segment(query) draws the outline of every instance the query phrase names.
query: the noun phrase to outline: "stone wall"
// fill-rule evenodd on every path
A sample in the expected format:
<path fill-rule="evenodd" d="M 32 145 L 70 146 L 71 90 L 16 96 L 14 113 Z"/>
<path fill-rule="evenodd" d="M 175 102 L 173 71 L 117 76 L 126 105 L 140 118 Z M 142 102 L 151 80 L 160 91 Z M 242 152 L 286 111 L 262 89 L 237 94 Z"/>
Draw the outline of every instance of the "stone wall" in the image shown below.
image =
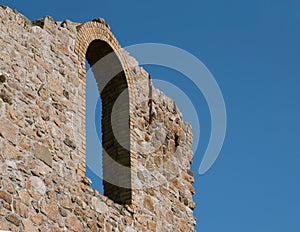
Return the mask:
<path fill-rule="evenodd" d="M 149 75 L 130 55 L 123 51 L 111 32 L 109 27 L 101 18 L 81 25 L 70 21 L 56 22 L 50 17 L 31 22 L 25 17 L 3 5 L 0 9 L 0 230 L 37 232 L 58 231 L 194 231 L 195 219 L 192 212 L 195 207 L 192 197 L 194 190 L 192 186 L 193 176 L 190 167 L 192 156 L 191 146 L 192 138 L 190 125 L 182 120 L 182 116 L 173 100 L 169 98 L 153 87 Z M 128 169 L 125 176 L 123 171 L 115 170 L 121 185 L 127 183 L 124 189 L 114 189 L 120 193 L 114 196 L 109 194 L 110 185 L 103 195 L 91 188 L 89 180 L 85 176 L 85 73 L 85 60 L 89 46 L 95 40 L 102 41 L 116 53 L 123 70 L 120 77 L 128 89 L 128 107 L 117 114 L 128 111 L 129 128 L 120 131 L 126 132 L 129 146 L 128 152 L 114 151 L 116 161 Z M 108 100 L 108 94 L 103 93 Z"/>

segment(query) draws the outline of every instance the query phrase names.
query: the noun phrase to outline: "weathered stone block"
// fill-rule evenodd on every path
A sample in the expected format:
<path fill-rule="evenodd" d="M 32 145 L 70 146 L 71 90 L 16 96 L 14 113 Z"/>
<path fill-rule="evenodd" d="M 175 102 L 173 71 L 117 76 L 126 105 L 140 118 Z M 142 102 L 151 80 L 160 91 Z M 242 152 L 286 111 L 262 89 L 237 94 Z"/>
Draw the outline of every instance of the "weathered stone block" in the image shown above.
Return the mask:
<path fill-rule="evenodd" d="M 11 143 L 16 144 L 17 142 L 17 137 L 18 131 L 16 127 L 15 127 L 11 121 L 2 118 L 1 120 L 0 127 L 0 135 L 4 138 L 11 142 Z"/>
<path fill-rule="evenodd" d="M 19 226 L 20 222 L 20 221 L 17 216 L 13 214 L 10 214 L 5 217 L 7 221 L 8 221 L 14 224 L 14 225 Z"/>
<path fill-rule="evenodd" d="M 6 222 L 4 217 L 2 218 L 0 218 L 0 228 L 3 230 L 7 230 L 8 232 L 9 228 L 8 223 Z"/>
<path fill-rule="evenodd" d="M 22 203 L 18 201 L 14 200 L 13 205 L 15 212 L 16 213 L 22 217 L 25 218 L 29 217 L 28 216 L 28 207 Z"/>
<path fill-rule="evenodd" d="M 0 83 L 4 83 L 5 82 L 7 78 L 6 75 L 2 74 L 0 74 Z M 1 43 L 0 41 L 0 45 L 1 47 Z"/>
<path fill-rule="evenodd" d="M 0 99 L 4 100 L 2 101 L 5 102 L 11 105 L 13 102 L 13 98 L 11 94 L 6 90 L 5 89 L 1 89 L 0 92 Z"/>
<path fill-rule="evenodd" d="M 33 175 L 30 179 L 30 183 L 31 189 L 33 192 L 38 194 L 43 195 L 46 193 L 46 188 L 45 184 L 41 178 L 34 176 Z"/>
<path fill-rule="evenodd" d="M 63 198 L 59 200 L 59 204 L 63 207 L 67 209 L 71 210 L 73 209 L 73 205 L 70 198 L 66 196 L 63 197 Z"/>
<path fill-rule="evenodd" d="M 30 197 L 26 189 L 23 189 L 19 191 L 18 194 L 20 198 L 21 202 L 22 202 L 26 205 L 29 206 L 30 202 Z"/>
<path fill-rule="evenodd" d="M 7 142 L 4 142 L 3 147 L 3 158 L 8 162 L 7 165 L 10 164 L 10 166 L 14 168 L 15 166 L 13 159 L 14 160 L 22 160 L 24 156 L 16 147 Z"/>
<path fill-rule="evenodd" d="M 69 231 L 76 232 L 81 232 L 83 229 L 81 222 L 75 217 L 73 216 L 74 217 L 69 217 L 66 221 L 66 225 Z"/>
<path fill-rule="evenodd" d="M 10 196 L 11 195 L 3 191 L 0 191 L 0 199 L 2 199 L 8 203 L 11 204 L 12 202 L 12 197 Z"/>
<path fill-rule="evenodd" d="M 52 167 L 52 155 L 47 147 L 44 146 L 37 143 L 34 146 L 34 153 L 35 157 L 36 157 L 45 163 L 49 166 Z"/>
<path fill-rule="evenodd" d="M 23 219 L 22 221 L 23 229 L 24 227 L 24 232 L 38 232 L 39 230 L 32 224 L 30 220 Z"/>
<path fill-rule="evenodd" d="M 96 197 L 93 197 L 91 202 L 92 204 L 92 206 L 96 212 L 103 214 L 105 214 L 108 210 L 108 208 L 106 204 Z"/>
<path fill-rule="evenodd" d="M 41 212 L 47 216 L 48 217 L 55 222 L 57 222 L 59 216 L 59 212 L 58 207 L 56 202 L 52 202 L 48 203 L 44 200 L 42 200 L 40 207 L 41 205 Z"/>
<path fill-rule="evenodd" d="M 43 217 L 41 215 L 34 212 L 29 212 L 29 218 L 34 224 L 39 226 L 40 225 L 43 223 Z"/>
<path fill-rule="evenodd" d="M 149 196 L 145 196 L 144 201 L 144 207 L 148 209 L 149 211 L 154 212 L 154 208 L 153 203 L 150 197 Z"/>
<path fill-rule="evenodd" d="M 76 146 L 75 142 L 68 137 L 66 137 L 63 142 L 68 146 L 74 150 L 75 148 L 76 150 Z"/>

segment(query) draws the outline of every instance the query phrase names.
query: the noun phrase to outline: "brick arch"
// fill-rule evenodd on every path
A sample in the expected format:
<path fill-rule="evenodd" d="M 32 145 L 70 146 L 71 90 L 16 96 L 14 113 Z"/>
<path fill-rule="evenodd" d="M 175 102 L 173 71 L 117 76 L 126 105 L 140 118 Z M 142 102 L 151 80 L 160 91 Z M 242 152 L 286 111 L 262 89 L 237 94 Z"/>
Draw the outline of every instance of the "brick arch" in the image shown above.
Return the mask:
<path fill-rule="evenodd" d="M 121 117 L 123 113 L 128 114 L 129 118 L 129 128 L 128 135 L 129 145 L 131 148 L 132 140 L 130 133 L 134 124 L 134 120 L 130 113 L 133 109 L 135 97 L 134 80 L 133 76 L 122 52 L 121 47 L 114 36 L 111 32 L 108 25 L 101 19 L 97 19 L 92 22 L 85 23 L 77 27 L 78 33 L 75 48 L 75 53 L 77 54 L 80 67 L 78 74 L 81 85 L 84 87 L 81 92 L 80 103 L 81 109 L 79 113 L 82 118 L 81 122 L 85 122 L 85 84 L 86 73 L 85 60 L 87 59 L 91 66 L 98 61 L 98 60 L 111 52 L 114 52 L 118 62 L 117 63 L 121 64 L 123 72 L 113 81 L 111 86 L 108 82 L 107 88 L 119 89 L 112 85 L 117 82 L 120 83 L 128 89 L 128 107 L 127 111 L 121 112 L 118 121 L 123 120 Z M 131 204 L 132 196 L 131 188 L 128 188 L 131 184 L 132 175 L 126 171 L 117 172 L 117 177 L 120 182 L 121 187 L 109 183 L 104 180 L 112 175 L 111 171 L 114 171 L 113 176 L 115 174 L 117 167 L 116 167 L 103 168 L 104 190 L 104 194 L 114 200 L 115 202 L 125 204 Z M 106 141 L 111 141 L 110 139 L 106 139 L 104 134 L 108 131 L 111 132 L 111 125 L 102 127 L 103 135 L 103 146 L 107 153 L 120 164 L 125 166 L 131 168 L 131 160 L 133 156 L 131 149 L 126 155 L 125 149 L 118 145 L 114 145 L 115 149 L 110 149 L 112 145 L 105 145 Z M 85 139 L 85 124 L 83 123 L 79 132 L 80 136 L 84 141 L 82 145 L 79 149 L 79 154 L 82 161 L 79 167 L 79 173 L 83 179 L 85 175 L 86 150 Z M 111 96 L 107 97 L 105 89 L 101 89 L 101 85 L 98 80 L 102 77 L 96 78 L 103 103 L 103 108 L 108 104 Z M 111 165 L 111 161 L 106 161 L 103 157 L 103 167 Z M 124 89 L 122 86 L 112 98 L 116 98 Z M 96 50 L 104 54 L 91 54 L 90 50 Z M 103 109 L 103 117 L 110 116 Z M 108 124 L 105 120 L 105 124 Z"/>
<path fill-rule="evenodd" d="M 79 78 L 83 80 L 85 79 L 86 72 L 85 65 L 85 59 L 87 50 L 90 44 L 95 40 L 100 40 L 106 42 L 112 49 L 118 57 L 123 67 L 128 85 L 130 100 L 133 101 L 135 96 L 135 89 L 133 88 L 135 83 L 133 75 L 131 74 L 129 66 L 123 54 L 122 53 L 122 49 L 120 45 L 110 30 L 109 26 L 102 21 L 101 23 L 99 19 L 97 19 L 92 22 L 88 22 L 78 26 L 77 28 L 78 32 L 77 37 L 75 48 L 75 52 L 78 57 L 78 61 L 80 62 L 81 68 L 79 71 Z"/>

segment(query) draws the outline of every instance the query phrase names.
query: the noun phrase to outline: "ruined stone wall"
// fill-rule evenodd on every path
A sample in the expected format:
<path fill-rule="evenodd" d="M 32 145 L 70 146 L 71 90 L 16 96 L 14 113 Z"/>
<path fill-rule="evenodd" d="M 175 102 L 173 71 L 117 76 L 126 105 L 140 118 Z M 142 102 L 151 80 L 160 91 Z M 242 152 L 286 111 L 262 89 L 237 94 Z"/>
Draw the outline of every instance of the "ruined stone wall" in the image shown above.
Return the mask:
<path fill-rule="evenodd" d="M 103 20 L 98 19 L 82 25 L 68 21 L 60 23 L 54 21 L 49 17 L 39 21 L 31 22 L 19 13 L 7 7 L 0 7 L 0 230 L 21 231 L 56 231 L 194 231 L 195 219 L 192 211 L 195 207 L 192 197 L 194 190 L 192 186 L 193 176 L 190 167 L 192 156 L 191 146 L 192 138 L 190 125 L 182 120 L 182 116 L 174 102 L 152 86 L 148 73 L 127 53 L 119 50 L 120 46 Z M 116 52 L 124 70 L 123 74 L 128 88 L 130 148 L 128 153 L 130 173 L 130 190 L 124 196 L 130 200 L 122 205 L 91 188 L 85 174 L 85 74 L 85 60 L 88 47 L 95 40 L 104 41 Z M 149 96 L 153 97 L 149 103 Z"/>

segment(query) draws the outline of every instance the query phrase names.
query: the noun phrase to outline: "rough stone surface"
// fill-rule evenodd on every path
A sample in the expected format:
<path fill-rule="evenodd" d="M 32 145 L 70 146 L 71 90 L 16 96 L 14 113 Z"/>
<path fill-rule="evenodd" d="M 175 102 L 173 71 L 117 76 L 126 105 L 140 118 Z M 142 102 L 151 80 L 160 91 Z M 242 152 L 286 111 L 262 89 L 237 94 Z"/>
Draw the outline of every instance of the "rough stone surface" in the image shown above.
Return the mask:
<path fill-rule="evenodd" d="M 66 220 L 66 225 L 69 231 L 80 232 L 81 232 L 83 228 L 81 222 L 77 219 L 78 218 L 73 216 L 71 217 Z"/>
<path fill-rule="evenodd" d="M 104 214 L 107 212 L 108 208 L 106 204 L 102 201 L 96 197 L 93 197 L 92 199 L 92 203 L 91 201 L 93 207 L 96 212 Z"/>
<path fill-rule="evenodd" d="M 31 188 L 32 191 L 38 194 L 43 195 L 46 193 L 46 187 L 42 179 L 38 177 L 34 176 L 30 178 L 30 182 Z"/>
<path fill-rule="evenodd" d="M 35 157 L 36 157 L 44 162 L 49 166 L 52 167 L 52 157 L 51 153 L 50 153 L 48 148 L 44 146 L 39 144 L 35 144 L 34 149 L 35 149 L 34 152 Z"/>
<path fill-rule="evenodd" d="M 22 222 L 23 227 L 25 232 L 38 232 L 38 230 L 29 220 L 23 219 Z"/>
<path fill-rule="evenodd" d="M 17 216 L 12 214 L 10 214 L 6 216 L 6 220 L 12 223 L 17 226 L 19 226 L 20 222 Z"/>
<path fill-rule="evenodd" d="M 6 139 L 10 142 L 14 144 L 16 144 L 17 138 L 17 129 L 13 124 L 11 121 L 7 120 L 2 118 L 1 120 L 0 129 L 0 135 L 4 138 Z"/>
<path fill-rule="evenodd" d="M 3 191 L 0 191 L 0 199 L 4 200 L 5 201 L 10 204 L 12 203 L 12 197 L 10 196 L 11 195 Z"/>
<path fill-rule="evenodd" d="M 68 231 L 193 231 L 196 222 L 192 212 L 195 206 L 192 196 L 195 191 L 192 185 L 194 177 L 190 169 L 193 154 L 191 150 L 192 137 L 190 125 L 182 120 L 182 116 L 174 101 L 153 86 L 148 73 L 125 51 L 120 50 L 120 46 L 103 19 L 99 18 L 93 21 L 81 24 L 68 21 L 56 22 L 50 17 L 31 22 L 24 16 L 8 7 L 0 7 L 0 230 L 19 231 L 59 232 Z M 104 196 L 91 187 L 90 182 L 85 176 L 86 142 L 86 106 L 85 59 L 92 63 L 110 51 L 116 51 L 117 63 L 110 62 L 104 66 L 112 70 L 115 65 L 123 69 L 105 88 L 101 85 L 103 74 L 97 80 L 103 99 L 103 112 L 110 112 L 114 102 L 116 114 L 105 114 L 102 120 L 105 129 L 105 145 L 110 151 L 110 159 L 105 160 L 103 170 L 107 177 L 121 185 L 130 186 L 126 188 L 105 183 Z M 127 99 L 125 104 L 118 104 L 117 96 L 126 89 L 123 99 Z M 114 127 L 120 139 L 118 145 L 110 127 Z M 116 160 L 119 166 L 113 166 L 112 160 Z M 120 145 L 128 146 L 129 150 L 124 150 Z M 110 126 L 112 118 L 116 123 Z"/>
<path fill-rule="evenodd" d="M 55 222 L 57 222 L 59 216 L 59 212 L 58 207 L 56 202 L 54 202 L 46 203 L 46 201 L 42 201 L 41 204 L 41 212 L 47 216 L 48 217 Z"/>

